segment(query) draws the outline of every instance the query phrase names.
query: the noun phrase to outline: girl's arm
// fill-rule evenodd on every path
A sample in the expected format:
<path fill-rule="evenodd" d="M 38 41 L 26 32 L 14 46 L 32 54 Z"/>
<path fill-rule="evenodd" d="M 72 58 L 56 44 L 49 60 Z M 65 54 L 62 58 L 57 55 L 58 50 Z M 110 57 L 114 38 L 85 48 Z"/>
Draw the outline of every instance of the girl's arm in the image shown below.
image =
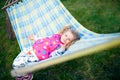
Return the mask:
<path fill-rule="evenodd" d="M 55 57 L 63 55 L 66 50 L 65 46 L 63 46 L 58 49 L 54 51 L 50 54 L 50 57 Z"/>

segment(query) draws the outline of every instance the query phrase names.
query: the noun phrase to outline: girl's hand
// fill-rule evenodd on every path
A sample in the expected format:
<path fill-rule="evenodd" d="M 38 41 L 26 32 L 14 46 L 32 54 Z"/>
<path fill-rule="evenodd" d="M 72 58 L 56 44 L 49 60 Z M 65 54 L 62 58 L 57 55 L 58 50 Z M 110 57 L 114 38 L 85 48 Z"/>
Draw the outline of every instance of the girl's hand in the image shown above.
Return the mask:
<path fill-rule="evenodd" d="M 66 48 L 66 44 L 64 44 L 60 46 L 62 47 L 60 48 Z"/>
<path fill-rule="evenodd" d="M 33 40 L 35 39 L 35 36 L 34 35 L 30 35 L 29 37 L 28 35 L 28 39 Z"/>
<path fill-rule="evenodd" d="M 29 51 L 26 53 L 30 55 L 32 53 Z"/>

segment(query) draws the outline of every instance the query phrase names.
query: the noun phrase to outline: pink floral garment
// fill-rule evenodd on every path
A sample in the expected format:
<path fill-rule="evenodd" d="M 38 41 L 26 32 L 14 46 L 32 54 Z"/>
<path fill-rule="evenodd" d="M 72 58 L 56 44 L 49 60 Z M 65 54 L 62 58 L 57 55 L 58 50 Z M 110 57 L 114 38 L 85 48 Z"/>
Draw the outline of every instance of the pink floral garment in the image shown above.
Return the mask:
<path fill-rule="evenodd" d="M 52 52 L 57 48 L 61 46 L 60 45 L 63 43 L 60 41 L 61 35 L 59 34 L 54 34 L 53 36 L 44 38 L 45 39 L 39 39 L 36 41 L 35 42 L 32 46 L 34 51 L 39 59 L 39 60 L 43 60 L 49 58 L 49 56 L 51 53 Z"/>

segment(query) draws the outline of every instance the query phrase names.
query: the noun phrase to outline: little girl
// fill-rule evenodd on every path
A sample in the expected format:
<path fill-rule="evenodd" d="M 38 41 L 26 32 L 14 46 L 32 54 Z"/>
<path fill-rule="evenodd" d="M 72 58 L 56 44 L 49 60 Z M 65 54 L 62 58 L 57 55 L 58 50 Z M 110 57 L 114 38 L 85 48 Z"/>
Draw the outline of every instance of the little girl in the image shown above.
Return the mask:
<path fill-rule="evenodd" d="M 55 34 L 50 37 L 48 37 L 41 39 L 37 39 L 30 48 L 26 49 L 23 50 L 15 59 L 13 63 L 13 67 L 14 69 L 18 69 L 22 67 L 24 67 L 31 64 L 34 64 L 40 61 L 48 58 L 51 57 L 57 56 L 63 54 L 68 47 L 74 42 L 78 39 L 78 34 L 74 31 L 72 29 L 71 30 L 69 26 L 65 26 L 58 34 Z M 15 79 L 18 80 L 32 80 L 33 76 L 32 74 L 28 73 L 29 74 L 17 75 L 19 76 Z M 29 39 L 33 40 L 36 38 L 34 37 L 36 36 L 32 35 L 28 37 Z"/>

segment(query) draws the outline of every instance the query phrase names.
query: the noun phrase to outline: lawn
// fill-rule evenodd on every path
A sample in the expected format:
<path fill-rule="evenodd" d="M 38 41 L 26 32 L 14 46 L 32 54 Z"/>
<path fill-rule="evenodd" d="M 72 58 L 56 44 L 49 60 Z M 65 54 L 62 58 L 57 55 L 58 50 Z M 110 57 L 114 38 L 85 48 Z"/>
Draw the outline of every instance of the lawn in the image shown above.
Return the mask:
<path fill-rule="evenodd" d="M 38 71 L 34 73 L 34 79 L 32 80 L 119 80 L 120 78 L 120 46 L 117 46 L 117 47 L 107 50 L 102 51 L 92 55 L 87 56 L 77 59 L 63 63 Z M 79 22 L 88 29 L 95 32 L 100 33 L 113 33 L 120 32 L 120 0 L 61 0 L 64 5 Z M 10 76 L 10 70 L 12 69 L 12 65 L 11 67 L 13 61 L 16 56 L 20 51 L 18 44 L 16 40 L 9 40 L 7 36 L 6 29 L 6 22 L 5 18 L 6 18 L 5 14 L 1 9 L 0 11 L 0 80 L 13 80 L 15 79 Z M 5 0 L 0 0 L 0 7 L 2 8 L 5 3 Z"/>

